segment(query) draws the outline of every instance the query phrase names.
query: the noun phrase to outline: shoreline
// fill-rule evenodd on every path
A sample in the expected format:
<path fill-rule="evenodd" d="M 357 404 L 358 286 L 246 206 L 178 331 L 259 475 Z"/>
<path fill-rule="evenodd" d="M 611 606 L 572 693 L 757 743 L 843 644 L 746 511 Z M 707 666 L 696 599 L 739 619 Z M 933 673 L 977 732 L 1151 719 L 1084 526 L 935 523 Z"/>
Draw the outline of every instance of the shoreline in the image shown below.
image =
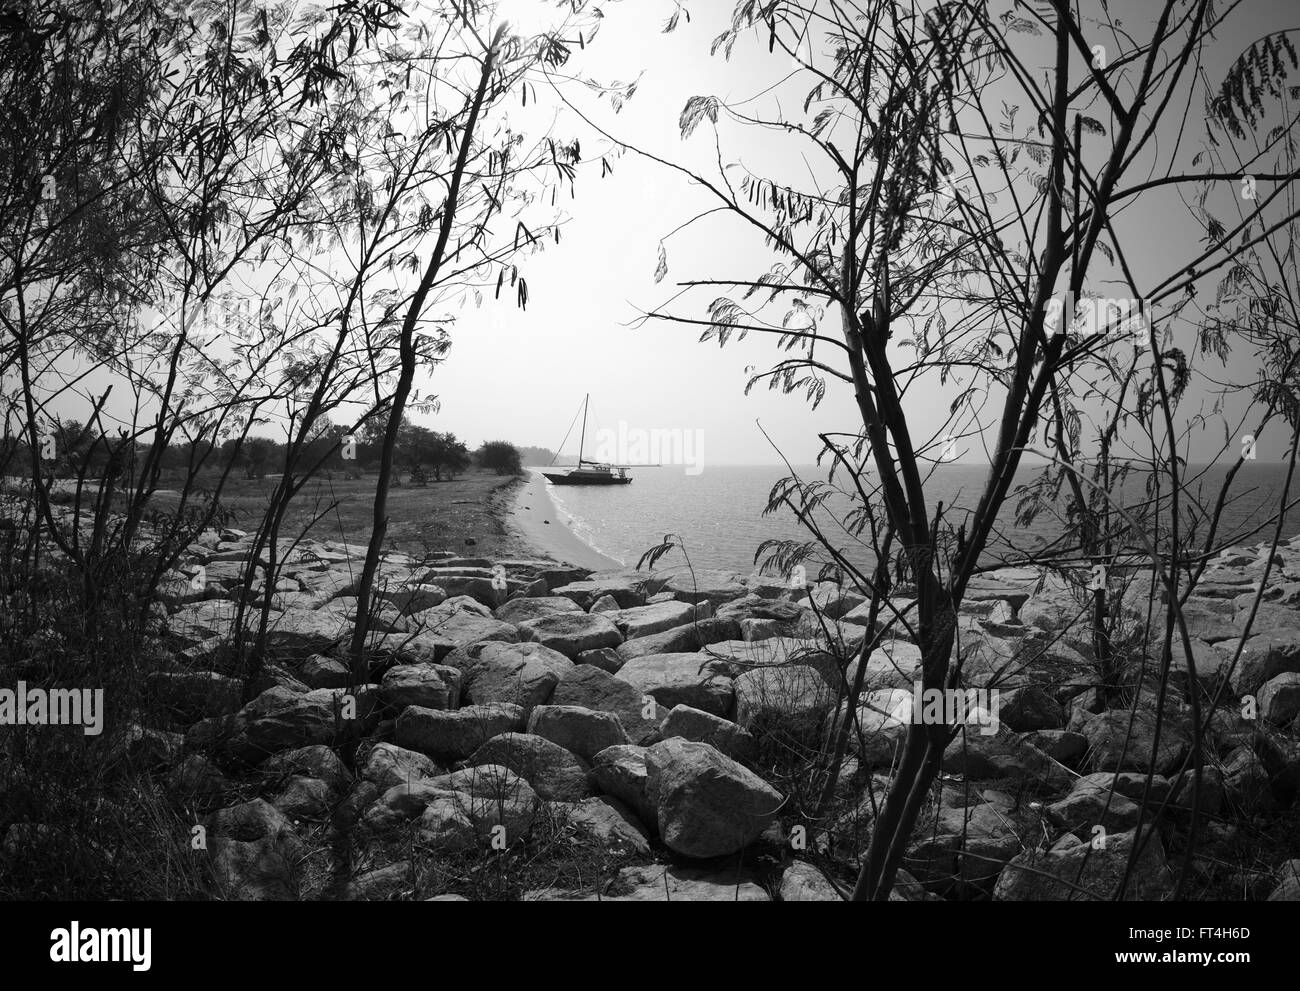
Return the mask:
<path fill-rule="evenodd" d="M 520 477 L 515 484 L 500 491 L 500 499 L 493 508 L 501 524 L 541 556 L 575 566 L 600 571 L 619 570 L 624 567 L 621 563 L 595 549 L 570 528 L 550 494 L 547 481 L 537 469 L 525 468 L 526 474 Z"/>

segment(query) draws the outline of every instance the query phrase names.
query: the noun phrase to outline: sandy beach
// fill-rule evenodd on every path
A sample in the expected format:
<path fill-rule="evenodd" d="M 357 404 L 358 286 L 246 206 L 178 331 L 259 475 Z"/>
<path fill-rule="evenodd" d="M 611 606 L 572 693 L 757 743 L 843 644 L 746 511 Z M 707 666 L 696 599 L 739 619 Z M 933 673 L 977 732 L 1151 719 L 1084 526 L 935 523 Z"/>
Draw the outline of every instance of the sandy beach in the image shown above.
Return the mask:
<path fill-rule="evenodd" d="M 525 469 L 526 473 L 521 485 L 515 490 L 513 502 L 507 506 L 503 524 L 517 532 L 521 539 L 548 557 L 567 563 L 596 570 L 609 570 L 624 567 L 618 561 L 600 553 L 583 541 L 567 524 L 551 497 L 546 480 L 537 470 Z"/>

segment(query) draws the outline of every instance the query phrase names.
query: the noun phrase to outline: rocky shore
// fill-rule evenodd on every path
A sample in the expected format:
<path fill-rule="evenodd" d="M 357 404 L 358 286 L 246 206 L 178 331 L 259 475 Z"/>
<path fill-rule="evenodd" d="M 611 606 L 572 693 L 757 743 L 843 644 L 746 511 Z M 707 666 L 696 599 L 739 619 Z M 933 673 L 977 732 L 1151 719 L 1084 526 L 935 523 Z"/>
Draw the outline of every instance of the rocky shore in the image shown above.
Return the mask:
<path fill-rule="evenodd" d="M 229 899 L 480 897 L 463 879 L 440 885 L 429 859 L 476 863 L 541 846 L 595 859 L 590 873 L 556 872 L 557 882 L 502 889 L 529 900 L 836 900 L 850 888 L 903 738 L 918 677 L 919 649 L 901 633 L 870 652 L 855 733 L 825 816 L 809 826 L 798 780 L 774 772 L 782 746 L 819 747 L 843 716 L 837 711 L 869 618 L 861 595 L 833 583 L 796 584 L 757 574 L 679 569 L 595 571 L 545 560 L 389 554 L 381 567 L 365 684 L 353 685 L 346 658 L 363 547 L 328 541 L 297 546 L 272 588 L 256 577 L 255 602 L 270 596 L 269 656 L 249 701 L 230 661 L 230 628 L 251 548 L 247 533 L 205 532 L 161 589 L 171 666 L 150 675 L 149 689 L 169 718 L 110 743 L 154 763 L 176 797 L 195 809 L 216 884 Z M 965 685 L 999 692 L 997 732 L 961 732 L 949 748 L 893 898 L 1111 898 L 1139 838 L 1144 842 L 1126 896 L 1157 900 L 1173 895 L 1174 862 L 1186 845 L 1192 792 L 1190 680 L 1179 664 L 1162 701 L 1151 664 L 1126 670 L 1124 707 L 1100 693 L 1085 624 L 1091 599 L 1062 578 L 1032 569 L 1003 569 L 977 577 L 963 603 L 957 648 Z M 1225 700 L 1208 725 L 1193 872 L 1203 888 L 1244 898 L 1300 899 L 1300 859 L 1241 857 L 1255 817 L 1287 815 L 1300 784 L 1300 542 L 1283 545 L 1236 669 L 1229 666 L 1263 569 L 1263 548 L 1232 548 L 1213 562 L 1186 607 L 1202 704 L 1223 683 Z M 1148 578 L 1130 574 L 1119 608 L 1135 623 L 1146 616 Z M 324 866 L 341 843 L 350 847 L 346 877 Z M 338 755 L 359 740 L 350 768 Z"/>

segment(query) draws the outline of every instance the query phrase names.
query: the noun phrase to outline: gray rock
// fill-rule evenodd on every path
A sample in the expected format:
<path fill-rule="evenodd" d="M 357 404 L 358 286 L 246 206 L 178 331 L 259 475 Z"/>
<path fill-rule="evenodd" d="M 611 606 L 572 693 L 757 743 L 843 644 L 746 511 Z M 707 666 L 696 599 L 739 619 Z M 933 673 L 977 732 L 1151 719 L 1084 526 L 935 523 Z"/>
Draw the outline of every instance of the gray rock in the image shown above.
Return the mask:
<path fill-rule="evenodd" d="M 793 902 L 812 901 L 824 901 L 839 902 L 844 900 L 835 888 L 822 872 L 812 865 L 802 861 L 795 861 L 782 873 L 779 891 L 780 900 Z"/>
<path fill-rule="evenodd" d="M 433 761 L 423 754 L 385 742 L 379 742 L 369 751 L 358 773 L 362 779 L 373 783 L 383 791 L 396 786 L 435 776 L 439 772 Z"/>
<path fill-rule="evenodd" d="M 865 693 L 860 702 L 857 714 L 857 726 L 850 728 L 848 740 L 851 750 L 857 753 L 862 766 L 868 768 L 892 766 L 904 743 L 911 722 L 913 702 L 912 693 L 903 689 L 883 689 Z M 827 719 L 827 739 L 838 731 L 839 721 L 832 712 Z"/>
<path fill-rule="evenodd" d="M 570 598 L 584 610 L 589 609 L 595 601 L 605 595 L 613 596 L 621 608 L 630 608 L 645 604 L 647 596 L 661 590 L 662 581 L 648 572 L 600 573 L 591 575 L 587 580 L 574 582 L 553 588 L 554 595 Z"/>
<path fill-rule="evenodd" d="M 338 618 L 310 609 L 292 608 L 273 615 L 268 626 L 267 646 L 282 656 L 305 657 L 325 650 L 337 643 L 351 632 L 350 625 L 340 622 Z"/>
<path fill-rule="evenodd" d="M 1266 682 L 1282 673 L 1300 671 L 1300 630 L 1262 632 L 1247 639 L 1232 679 L 1233 689 L 1240 695 L 1256 695 Z M 1222 643 L 1219 647 L 1230 659 L 1239 641 L 1235 638 Z"/>
<path fill-rule="evenodd" d="M 428 755 L 437 761 L 451 762 L 467 758 L 487 740 L 501 733 L 524 730 L 525 714 L 521 706 L 508 703 L 492 703 L 485 705 L 470 705 L 455 711 L 444 711 L 412 706 L 404 710 L 396 720 L 395 739 L 400 746 Z"/>
<path fill-rule="evenodd" d="M 413 626 L 419 631 L 421 645 L 433 650 L 432 660 L 439 661 L 455 650 L 483 641 L 518 642 L 519 636 L 515 626 L 462 609 L 449 613 L 444 611 L 449 603 L 415 615 L 408 624 L 408 630 Z"/>
<path fill-rule="evenodd" d="M 707 601 L 717 606 L 746 595 L 748 591 L 741 576 L 735 572 L 715 569 L 681 569 L 666 573 L 669 577 L 664 590 L 673 592 L 679 601 L 693 603 Z"/>
<path fill-rule="evenodd" d="M 581 652 L 575 662 L 580 665 L 585 664 L 594 666 L 612 674 L 616 674 L 624 664 L 624 660 L 615 649 L 606 647 Z"/>
<path fill-rule="evenodd" d="M 528 720 L 528 733 L 540 736 L 589 761 L 599 752 L 609 747 L 629 743 L 628 737 L 617 715 L 610 712 L 596 711 L 576 706 L 562 705 L 544 705 L 535 708 Z"/>
<path fill-rule="evenodd" d="M 696 617 L 696 608 L 691 604 L 674 600 L 625 609 L 616 609 L 606 613 L 625 640 L 635 639 L 677 627 L 690 622 Z"/>
<path fill-rule="evenodd" d="M 582 759 L 554 742 L 537 735 L 518 733 L 504 733 L 487 740 L 467 761 L 468 766 L 493 765 L 505 767 L 522 777 L 544 801 L 578 802 L 591 794 L 592 787 L 588 780 L 588 765 Z"/>
<path fill-rule="evenodd" d="M 229 736 L 221 745 L 223 752 L 233 759 L 255 764 L 282 750 L 321 744 L 332 744 L 339 733 L 347 728 L 349 712 L 355 720 L 365 721 L 377 698 L 374 686 L 363 686 L 351 695 L 341 690 L 317 689 L 305 694 L 297 694 L 280 686 L 263 692 L 232 717 Z"/>
<path fill-rule="evenodd" d="M 723 641 L 739 640 L 743 637 L 740 624 L 733 620 L 705 619 L 627 641 L 618 646 L 617 653 L 626 661 L 653 655 L 692 652 Z"/>
<path fill-rule="evenodd" d="M 1279 881 L 1276 887 L 1268 897 L 1268 901 L 1300 901 L 1300 859 L 1292 859 L 1284 863 L 1279 871 Z"/>
<path fill-rule="evenodd" d="M 1045 807 L 1044 813 L 1048 820 L 1059 828 L 1072 832 L 1086 840 L 1091 838 L 1093 825 L 1100 825 L 1109 832 L 1121 832 L 1138 827 L 1141 817 L 1139 805 L 1116 790 L 1112 792 L 1109 781 L 1110 775 L 1089 775 L 1077 781 L 1071 793 L 1062 799 Z"/>
<path fill-rule="evenodd" d="M 668 708 L 683 704 L 722 716 L 727 715 L 733 706 L 734 689 L 726 664 L 703 653 L 666 653 L 629 659 L 620 670 L 617 677 L 635 687 L 641 694 L 653 696 L 659 704 Z"/>
<path fill-rule="evenodd" d="M 231 790 L 233 786 L 215 765 L 202 755 L 193 754 L 184 758 L 168 773 L 167 782 L 169 788 L 182 798 L 197 799 L 203 801 L 216 800 Z"/>
<path fill-rule="evenodd" d="M 351 675 L 348 666 L 340 660 L 315 653 L 303 661 L 299 671 L 302 682 L 312 689 L 321 688 L 345 688 L 351 682 Z"/>
<path fill-rule="evenodd" d="M 838 620 L 867 601 L 866 596 L 851 588 L 831 582 L 819 582 L 811 588 L 808 598 L 808 605 L 816 607 L 827 619 Z"/>
<path fill-rule="evenodd" d="M 539 797 L 522 778 L 501 767 L 487 765 L 471 769 L 477 776 L 472 788 L 437 797 L 427 805 L 421 815 L 419 833 L 421 841 L 439 850 L 460 851 L 477 848 L 502 850 L 526 838 L 536 817 Z"/>
<path fill-rule="evenodd" d="M 600 848 L 618 855 L 634 855 L 645 856 L 649 854 L 649 835 L 632 810 L 616 799 L 603 796 L 588 798 L 556 808 L 579 833 L 596 841 Z"/>
<path fill-rule="evenodd" d="M 820 734 L 823 721 L 836 702 L 836 693 L 819 671 L 811 667 L 796 665 L 757 668 L 740 674 L 734 681 L 736 724 L 756 732 L 778 730 L 791 738 L 811 740 Z"/>
<path fill-rule="evenodd" d="M 415 887 L 411 862 L 404 860 L 386 866 L 362 872 L 346 883 L 333 898 L 339 901 L 384 901 L 391 900 L 411 891 Z"/>
<path fill-rule="evenodd" d="M 757 742 L 750 732 L 732 722 L 702 710 L 679 704 L 669 712 L 660 730 L 663 739 L 681 738 L 689 741 L 707 743 L 725 755 L 743 763 L 751 763 L 757 755 Z"/>
<path fill-rule="evenodd" d="M 666 712 L 652 696 L 645 694 L 628 682 L 591 665 L 578 665 L 565 672 L 556 686 L 549 703 L 558 706 L 575 706 L 598 711 L 610 712 L 617 716 L 631 744 L 643 744 L 656 737 Z"/>
<path fill-rule="evenodd" d="M 582 613 L 581 607 L 571 599 L 563 596 L 528 598 L 514 599 L 497 608 L 494 613 L 497 619 L 508 623 L 517 624 L 550 615 L 561 613 Z"/>
<path fill-rule="evenodd" d="M 1027 732 L 1022 737 L 1023 741 L 1040 750 L 1052 759 L 1068 767 L 1074 767 L 1083 757 L 1087 748 L 1087 740 L 1082 734 L 1065 730 L 1048 729 Z"/>
<path fill-rule="evenodd" d="M 452 666 L 433 664 L 397 665 L 387 670 L 380 684 L 380 697 L 382 702 L 391 709 L 398 711 L 412 705 L 435 709 L 455 709 L 459 705 L 462 676 L 462 672 Z"/>
<path fill-rule="evenodd" d="M 572 662 L 562 654 L 539 643 L 500 644 L 486 643 L 476 647 L 477 658 L 466 672 L 464 686 L 465 699 L 476 704 L 507 702 L 519 705 L 528 713 L 534 706 L 548 702 L 558 681 L 573 668 Z"/>
<path fill-rule="evenodd" d="M 1015 901 L 1113 900 L 1125 873 L 1136 836 L 1136 831 L 1107 835 L 1103 848 L 1098 849 L 1087 843 L 1080 843 L 1068 849 L 1057 851 L 1032 850 L 1018 856 L 1004 868 L 994 891 L 994 900 Z M 1158 836 L 1152 836 L 1145 844 L 1135 866 L 1134 873 L 1124 893 L 1125 900 L 1159 901 L 1172 895 L 1174 878 L 1167 864 L 1163 846 Z"/>
<path fill-rule="evenodd" d="M 287 817 L 264 800 L 256 799 L 215 812 L 206 822 L 207 840 L 214 880 L 224 896 L 232 900 L 290 900 L 296 897 L 299 868 L 307 850 Z"/>
<path fill-rule="evenodd" d="M 1065 725 L 1066 715 L 1063 706 L 1040 685 L 1028 685 L 1002 694 L 999 715 L 1002 722 L 1009 728 L 1017 732 L 1058 729 Z"/>
<path fill-rule="evenodd" d="M 943 770 L 977 780 L 998 780 L 1008 778 L 1022 780 L 1031 790 L 1051 792 L 1071 786 L 1072 778 L 1070 772 L 1030 745 L 1023 742 L 1006 729 L 992 736 L 968 730 L 955 737 L 946 750 L 942 762 Z"/>
<path fill-rule="evenodd" d="M 1128 710 L 1109 710 L 1090 717 L 1081 729 L 1089 744 L 1088 765 L 1097 770 L 1123 770 L 1144 771 L 1153 767 L 1156 773 L 1168 774 L 1181 763 L 1188 751 L 1188 741 L 1178 725 L 1167 719 L 1162 722 L 1158 749 L 1155 745 L 1155 714 L 1143 709 L 1131 714 Z M 1132 731 L 1130 735 L 1130 716 Z"/>
<path fill-rule="evenodd" d="M 1300 715 L 1300 672 L 1284 672 L 1268 680 L 1259 691 L 1258 702 L 1260 716 L 1277 725 L 1285 725 Z"/>
<path fill-rule="evenodd" d="M 1226 797 L 1232 806 L 1246 814 L 1271 810 L 1275 804 L 1271 793 L 1268 773 L 1259 757 L 1248 747 L 1239 747 L 1227 756 L 1222 769 Z"/>
<path fill-rule="evenodd" d="M 785 799 L 761 778 L 707 744 L 669 738 L 646 751 L 647 799 L 656 809 L 659 835 L 670 849 L 686 856 L 701 858 L 733 854 L 745 848 L 772 823 Z"/>
<path fill-rule="evenodd" d="M 338 793 L 329 783 L 320 779 L 301 775 L 292 775 L 282 785 L 272 802 L 273 806 L 293 821 L 306 820 L 324 820 L 328 817 L 333 806 L 338 799 Z"/>
<path fill-rule="evenodd" d="M 351 783 L 352 775 L 334 751 L 327 746 L 315 745 L 276 754 L 262 764 L 261 771 L 267 775 L 296 774 L 321 779 L 340 791 Z"/>
<path fill-rule="evenodd" d="M 617 745 L 596 753 L 589 778 L 599 791 L 618 799 L 636 812 L 639 820 L 653 831 L 657 829 L 657 810 L 650 804 L 647 794 L 646 748 L 630 745 Z"/>
<path fill-rule="evenodd" d="M 557 613 L 521 623 L 518 628 L 521 639 L 540 643 L 570 659 L 576 659 L 582 652 L 605 647 L 617 647 L 624 639 L 615 626 L 606 616 L 576 613 Z"/>

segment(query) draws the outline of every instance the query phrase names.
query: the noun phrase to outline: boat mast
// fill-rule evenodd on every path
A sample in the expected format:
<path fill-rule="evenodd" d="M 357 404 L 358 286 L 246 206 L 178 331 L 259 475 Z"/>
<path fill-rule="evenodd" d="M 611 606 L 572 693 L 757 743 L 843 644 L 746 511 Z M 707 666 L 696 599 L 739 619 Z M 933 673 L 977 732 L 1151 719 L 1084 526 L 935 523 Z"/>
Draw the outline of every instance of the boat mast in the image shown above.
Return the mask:
<path fill-rule="evenodd" d="M 585 428 L 587 420 L 587 411 L 589 400 L 589 392 L 584 399 L 583 424 L 580 440 L 579 463 L 580 468 L 584 462 L 583 453 L 585 445 Z"/>

